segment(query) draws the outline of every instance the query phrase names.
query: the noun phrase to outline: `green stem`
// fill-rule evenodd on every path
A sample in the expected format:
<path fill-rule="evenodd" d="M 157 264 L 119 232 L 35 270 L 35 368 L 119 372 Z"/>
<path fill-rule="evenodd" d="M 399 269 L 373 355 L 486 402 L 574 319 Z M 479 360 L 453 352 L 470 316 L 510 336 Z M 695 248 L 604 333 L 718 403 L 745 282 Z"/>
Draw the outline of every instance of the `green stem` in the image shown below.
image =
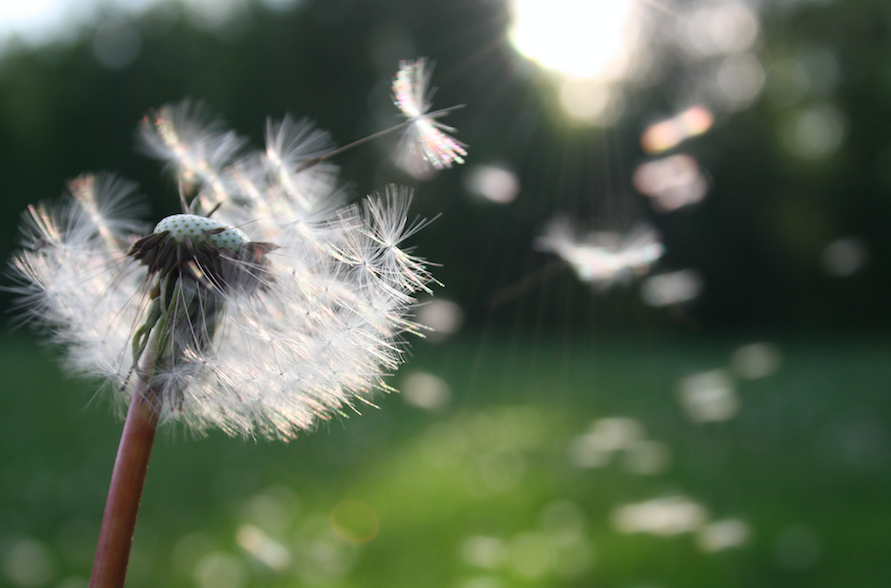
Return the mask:
<path fill-rule="evenodd" d="M 146 384 L 147 379 L 139 376 L 126 418 L 112 476 L 89 587 L 94 588 L 123 588 L 135 525 L 146 473 L 158 421 L 158 412 L 153 401 L 153 394 Z"/>

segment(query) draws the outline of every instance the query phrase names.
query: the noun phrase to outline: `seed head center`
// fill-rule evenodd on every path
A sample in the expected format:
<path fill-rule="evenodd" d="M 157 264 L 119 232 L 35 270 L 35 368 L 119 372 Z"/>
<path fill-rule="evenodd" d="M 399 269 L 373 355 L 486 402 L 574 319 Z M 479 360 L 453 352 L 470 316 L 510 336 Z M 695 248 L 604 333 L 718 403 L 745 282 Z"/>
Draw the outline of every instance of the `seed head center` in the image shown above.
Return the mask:
<path fill-rule="evenodd" d="M 173 240 L 179 244 L 184 243 L 187 237 L 195 246 L 206 242 L 220 249 L 225 249 L 235 252 L 240 252 L 245 245 L 250 242 L 248 236 L 241 230 L 209 218 L 190 214 L 176 214 L 165 218 L 156 225 L 153 233 L 158 234 L 166 231 Z"/>

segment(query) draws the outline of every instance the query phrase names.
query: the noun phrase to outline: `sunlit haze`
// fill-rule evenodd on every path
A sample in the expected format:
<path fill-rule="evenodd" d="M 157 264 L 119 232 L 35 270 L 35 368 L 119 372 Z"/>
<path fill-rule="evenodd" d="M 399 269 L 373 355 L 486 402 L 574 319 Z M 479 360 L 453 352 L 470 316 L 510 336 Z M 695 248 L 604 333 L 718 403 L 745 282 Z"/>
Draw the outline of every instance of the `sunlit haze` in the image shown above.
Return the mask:
<path fill-rule="evenodd" d="M 580 0 L 513 0 L 513 23 L 510 34 L 513 44 L 520 52 L 541 65 L 575 78 L 598 78 L 607 80 L 621 77 L 630 56 L 629 46 L 634 35 L 631 11 L 632 0 L 589 1 Z"/>

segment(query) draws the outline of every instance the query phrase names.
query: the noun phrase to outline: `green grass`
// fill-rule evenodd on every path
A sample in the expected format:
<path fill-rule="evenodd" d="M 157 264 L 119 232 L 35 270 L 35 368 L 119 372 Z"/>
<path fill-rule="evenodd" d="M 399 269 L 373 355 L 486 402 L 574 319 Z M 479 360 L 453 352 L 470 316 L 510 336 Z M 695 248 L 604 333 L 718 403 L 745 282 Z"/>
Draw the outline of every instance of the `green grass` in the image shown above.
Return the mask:
<path fill-rule="evenodd" d="M 436 345 L 418 343 L 394 384 L 413 371 L 427 371 L 447 381 L 453 394 L 445 410 L 430 412 L 408 405 L 400 395 L 379 398 L 380 410 L 329 423 L 290 444 L 236 441 L 219 434 L 196 440 L 180 431 L 162 432 L 155 446 L 134 544 L 128 587 L 458 587 L 593 586 L 606 587 L 882 586 L 891 575 L 891 565 L 881 553 L 891 537 L 891 342 L 872 340 L 774 341 L 784 353 L 779 370 L 763 378 L 736 382 L 742 409 L 732 420 L 710 423 L 690 423 L 677 401 L 677 381 L 684 376 L 726 367 L 733 349 L 748 341 L 579 341 L 468 336 Z M 0 586 L 85 587 L 121 424 L 103 401 L 92 401 L 95 384 L 65 378 L 52 355 L 20 334 L 0 340 Z M 752 535 L 745 544 L 711 553 L 700 549 L 697 530 L 668 536 L 619 532 L 614 522 L 618 507 L 669 496 L 685 496 L 702 507 L 709 521 L 736 519 L 746 522 Z M 660 442 L 672 455 L 666 469 L 650 475 L 633 474 L 623 466 L 627 451 L 617 450 L 603 467 L 582 468 L 572 464 L 570 448 L 595 420 L 609 417 L 633 418 L 648 440 Z"/>

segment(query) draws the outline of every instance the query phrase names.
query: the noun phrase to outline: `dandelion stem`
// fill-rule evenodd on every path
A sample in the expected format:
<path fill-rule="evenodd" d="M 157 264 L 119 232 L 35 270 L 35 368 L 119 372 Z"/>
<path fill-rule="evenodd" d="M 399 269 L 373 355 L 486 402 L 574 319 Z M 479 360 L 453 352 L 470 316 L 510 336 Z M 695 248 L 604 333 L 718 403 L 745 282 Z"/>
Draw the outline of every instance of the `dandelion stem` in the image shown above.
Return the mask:
<path fill-rule="evenodd" d="M 112 476 L 89 587 L 94 588 L 121 588 L 124 584 L 135 525 L 146 473 L 158 421 L 158 413 L 154 405 L 151 390 L 147 390 L 146 379 L 139 378 L 126 418 Z"/>

